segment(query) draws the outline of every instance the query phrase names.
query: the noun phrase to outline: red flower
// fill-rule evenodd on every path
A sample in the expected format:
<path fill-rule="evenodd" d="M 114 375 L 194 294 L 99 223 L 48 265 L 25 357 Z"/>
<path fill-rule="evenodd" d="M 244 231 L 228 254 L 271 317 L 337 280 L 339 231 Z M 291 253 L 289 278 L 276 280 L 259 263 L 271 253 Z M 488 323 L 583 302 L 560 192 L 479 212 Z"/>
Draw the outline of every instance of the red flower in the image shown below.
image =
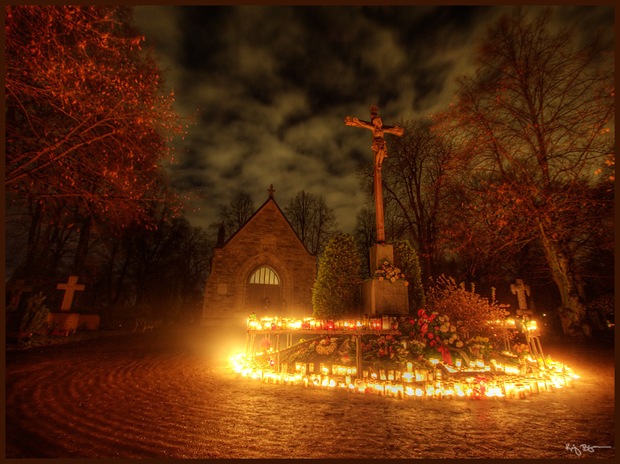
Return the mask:
<path fill-rule="evenodd" d="M 429 339 L 433 339 L 434 338 L 434 334 L 431 332 L 430 331 L 427 335 Z"/>
<path fill-rule="evenodd" d="M 431 323 L 437 316 L 436 314 L 431 314 L 433 315 L 429 316 L 429 318 L 428 318 Z"/>
<path fill-rule="evenodd" d="M 428 344 L 432 347 L 436 346 L 434 345 L 436 344 L 434 340 L 433 340 Z"/>
<path fill-rule="evenodd" d="M 425 315 L 425 311 L 423 308 L 419 310 L 418 313 L 418 317 L 423 317 L 424 313 Z"/>
<path fill-rule="evenodd" d="M 428 324 L 426 323 L 424 323 L 421 328 L 422 333 L 426 333 L 428 330 Z"/>

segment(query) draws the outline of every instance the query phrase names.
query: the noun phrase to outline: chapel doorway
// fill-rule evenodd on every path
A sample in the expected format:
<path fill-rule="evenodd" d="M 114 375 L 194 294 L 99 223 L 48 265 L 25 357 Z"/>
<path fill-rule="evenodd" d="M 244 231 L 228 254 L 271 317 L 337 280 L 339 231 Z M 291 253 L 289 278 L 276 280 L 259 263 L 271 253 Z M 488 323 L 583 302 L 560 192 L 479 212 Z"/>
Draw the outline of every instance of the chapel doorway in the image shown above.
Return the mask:
<path fill-rule="evenodd" d="M 255 312 L 258 316 L 264 316 L 279 315 L 281 311 L 281 282 L 277 273 L 271 268 L 267 266 L 261 266 L 251 273 L 246 285 L 246 299 L 248 310 Z"/>

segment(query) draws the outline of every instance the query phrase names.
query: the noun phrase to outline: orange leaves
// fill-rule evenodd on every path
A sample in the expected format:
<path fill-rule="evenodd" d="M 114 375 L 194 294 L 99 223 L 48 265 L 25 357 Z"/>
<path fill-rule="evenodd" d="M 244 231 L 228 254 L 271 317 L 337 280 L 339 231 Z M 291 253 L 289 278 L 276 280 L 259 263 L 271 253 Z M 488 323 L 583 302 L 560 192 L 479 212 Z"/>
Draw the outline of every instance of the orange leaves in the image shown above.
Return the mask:
<path fill-rule="evenodd" d="M 6 46 L 7 54 L 7 113 L 12 115 L 7 124 L 7 139 L 13 142 L 7 146 L 7 186 L 16 192 L 43 194 L 47 191 L 85 197 L 91 205 L 98 202 L 101 210 L 124 208 L 118 198 L 139 198 L 139 193 L 152 192 L 155 199 L 160 194 L 153 191 L 162 174 L 160 169 L 151 169 L 169 154 L 165 140 L 178 130 L 178 115 L 172 111 L 172 99 L 159 99 L 161 79 L 156 64 L 139 50 L 144 37 L 133 33 L 123 22 L 125 15 L 122 7 L 38 6 L 9 6 L 7 10 Z"/>

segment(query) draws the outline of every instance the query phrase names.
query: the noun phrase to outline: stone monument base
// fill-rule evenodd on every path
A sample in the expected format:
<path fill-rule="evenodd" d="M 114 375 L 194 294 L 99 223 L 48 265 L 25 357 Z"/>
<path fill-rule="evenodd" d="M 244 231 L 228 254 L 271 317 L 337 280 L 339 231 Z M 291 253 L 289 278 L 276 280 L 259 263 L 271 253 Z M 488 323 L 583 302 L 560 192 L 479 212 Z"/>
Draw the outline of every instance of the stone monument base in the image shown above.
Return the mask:
<path fill-rule="evenodd" d="M 374 278 L 366 279 L 362 284 L 362 307 L 365 314 L 370 315 L 405 315 L 409 313 L 408 300 L 408 288 L 401 279 L 395 282 L 391 282 L 387 280 L 380 280 Z"/>
<path fill-rule="evenodd" d="M 372 315 L 405 315 L 409 313 L 408 294 L 408 289 L 403 280 L 397 280 L 395 283 L 388 280 L 380 280 L 376 278 L 371 278 L 364 281 L 361 286 L 362 308 L 365 314 Z M 373 245 L 370 249 L 370 271 L 371 275 L 375 275 L 375 270 L 381 269 L 383 261 L 387 261 L 390 265 L 394 265 L 393 245 L 382 243 Z"/>
<path fill-rule="evenodd" d="M 84 314 L 65 312 L 50 312 L 47 318 L 47 322 L 50 328 L 59 332 L 66 333 L 74 333 L 79 330 L 94 331 L 99 330 L 100 322 L 100 316 L 92 314 Z"/>

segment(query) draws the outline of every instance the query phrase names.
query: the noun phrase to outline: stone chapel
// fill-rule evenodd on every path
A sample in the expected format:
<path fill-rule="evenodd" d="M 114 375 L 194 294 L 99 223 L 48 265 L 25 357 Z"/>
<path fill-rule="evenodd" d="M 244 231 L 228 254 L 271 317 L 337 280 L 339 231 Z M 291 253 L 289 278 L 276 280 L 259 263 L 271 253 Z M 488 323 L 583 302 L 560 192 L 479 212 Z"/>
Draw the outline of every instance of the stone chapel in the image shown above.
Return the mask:
<path fill-rule="evenodd" d="M 273 186 L 270 185 L 268 198 L 246 222 L 242 227 L 223 243 L 219 240 L 213 251 L 210 273 L 206 283 L 201 325 L 206 326 L 234 326 L 246 323 L 246 319 L 253 311 L 258 316 L 303 317 L 312 315 L 312 289 L 316 275 L 316 256 L 310 254 L 275 201 Z"/>

